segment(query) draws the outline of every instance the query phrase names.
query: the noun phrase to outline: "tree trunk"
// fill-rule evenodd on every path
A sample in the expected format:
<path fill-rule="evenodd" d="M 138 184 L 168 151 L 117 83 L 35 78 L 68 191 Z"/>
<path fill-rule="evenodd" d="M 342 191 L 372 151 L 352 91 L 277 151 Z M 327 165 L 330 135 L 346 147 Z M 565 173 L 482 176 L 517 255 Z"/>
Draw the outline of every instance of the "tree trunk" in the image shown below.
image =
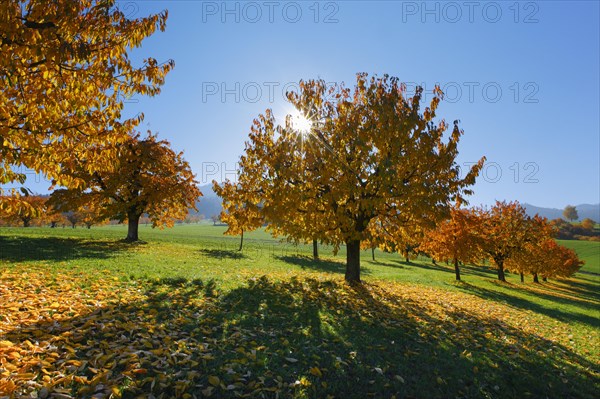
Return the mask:
<path fill-rule="evenodd" d="M 347 251 L 347 260 L 345 278 L 346 282 L 355 283 L 360 282 L 360 240 L 351 240 L 346 243 Z"/>
<path fill-rule="evenodd" d="M 86 225 L 87 229 L 91 229 L 91 225 Z"/>
<path fill-rule="evenodd" d="M 28 228 L 26 227 L 30 227 L 30 220 L 28 219 L 24 219 L 23 222 L 23 227 Z"/>
<path fill-rule="evenodd" d="M 241 237 L 240 244 L 238 251 L 242 251 L 243 245 L 244 236 L 244 232 L 242 229 L 241 233 Z"/>
<path fill-rule="evenodd" d="M 432 263 L 433 265 L 437 265 L 436 261 L 433 257 L 432 259 Z"/>
<path fill-rule="evenodd" d="M 76 223 L 71 223 L 72 225 L 72 229 L 75 229 L 76 225 Z"/>
<path fill-rule="evenodd" d="M 312 243 L 313 247 L 313 258 L 314 260 L 318 260 L 319 259 L 318 248 L 318 241 L 315 239 L 314 238 Z"/>
<path fill-rule="evenodd" d="M 134 242 L 139 240 L 138 230 L 139 226 L 139 222 L 141 215 L 142 214 L 137 214 L 131 213 L 129 214 L 128 215 L 128 233 L 126 239 L 126 241 Z"/>
<path fill-rule="evenodd" d="M 539 281 L 538 274 L 536 273 L 534 273 L 533 278 L 534 283 L 539 283 Z"/>
<path fill-rule="evenodd" d="M 372 260 L 375 261 L 375 247 L 373 247 L 371 248 L 372 252 Z"/>
<path fill-rule="evenodd" d="M 504 270 L 503 265 L 503 261 L 499 261 L 501 262 L 497 262 L 498 270 L 498 279 L 501 281 L 506 282 Z"/>
<path fill-rule="evenodd" d="M 461 280 L 460 276 L 459 263 L 457 258 L 455 258 L 454 261 L 455 272 L 456 280 L 459 281 Z"/>
<path fill-rule="evenodd" d="M 520 274 L 520 279 L 521 283 L 524 283 L 524 275 L 522 271 Z"/>
<path fill-rule="evenodd" d="M 542 280 L 545 282 L 547 282 L 547 277 L 542 277 Z"/>

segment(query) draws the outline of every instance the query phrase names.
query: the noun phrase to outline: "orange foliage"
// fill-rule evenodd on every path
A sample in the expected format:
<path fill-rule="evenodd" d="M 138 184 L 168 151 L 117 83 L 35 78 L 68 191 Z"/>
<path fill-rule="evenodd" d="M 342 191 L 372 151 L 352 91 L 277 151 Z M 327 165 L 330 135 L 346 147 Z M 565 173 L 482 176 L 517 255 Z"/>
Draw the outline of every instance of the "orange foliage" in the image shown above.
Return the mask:
<path fill-rule="evenodd" d="M 574 251 L 558 244 L 553 238 L 545 238 L 538 242 L 534 242 L 527 245 L 524 250 L 520 252 L 514 257 L 508 260 L 506 265 L 508 270 L 524 274 L 531 274 L 534 278 L 534 282 L 539 282 L 538 275 L 545 278 L 554 277 L 570 277 L 580 269 L 584 262 L 580 260 Z"/>
<path fill-rule="evenodd" d="M 479 238 L 475 232 L 480 222 L 477 214 L 467 209 L 461 209 L 459 204 L 450 210 L 450 218 L 439 223 L 436 228 L 428 231 L 420 247 L 420 250 L 430 255 L 433 259 L 446 262 L 451 261 L 455 268 L 456 280 L 460 280 L 459 262 L 474 262 L 480 259 Z"/>
<path fill-rule="evenodd" d="M 300 132 L 294 125 L 292 116 L 288 116 L 283 126 L 277 124 L 270 109 L 255 120 L 240 164 L 244 179 L 255 182 L 248 186 L 259 198 L 266 218 L 273 228 L 295 239 L 316 240 L 338 247 L 345 243 L 347 251 L 346 279 L 351 282 L 360 281 L 360 242 L 370 237 L 369 225 L 377 220 L 402 228 L 404 222 L 414 231 L 444 217 L 451 201 L 470 193 L 469 187 L 474 183 L 483 161 L 478 162 L 462 179 L 455 161 L 458 154 L 458 143 L 462 134 L 457 121 L 452 126 L 443 120 L 436 122 L 436 110 L 443 96 L 437 87 L 429 106 L 423 106 L 423 90 L 419 87 L 413 96 L 407 95 L 405 87 L 395 77 L 370 78 L 365 74 L 358 74 L 354 91 L 341 85 L 331 89 L 323 80 L 301 81 L 299 93 L 289 93 L 289 99 L 299 113 L 306 116 L 312 123 L 309 132 Z M 446 134 L 449 127 L 452 134 Z"/>
<path fill-rule="evenodd" d="M 35 195 L 28 195 L 24 196 L 20 196 L 18 199 L 14 197 L 6 197 L 0 198 L 0 202 L 6 206 L 0 209 L 0 217 L 7 225 L 29 227 L 33 225 L 40 225 L 44 223 L 47 211 L 46 198 Z"/>
<path fill-rule="evenodd" d="M 148 131 L 148 136 L 143 138 L 138 134 L 133 135 L 120 147 L 114 170 L 96 170 L 90 175 L 84 167 L 78 167 L 70 171 L 72 175 L 85 181 L 87 186 L 86 190 L 78 189 L 57 190 L 52 194 L 52 201 L 61 209 L 81 210 L 87 207 L 93 214 L 97 208 L 98 219 L 115 218 L 129 221 L 128 241 L 138 241 L 138 225 L 142 214 L 147 213 L 154 227 L 173 226 L 175 221 L 185 219 L 190 208 L 195 208 L 196 200 L 202 195 L 188 163 L 183 159 L 183 153 L 174 152 L 167 141 L 160 141 Z"/>
<path fill-rule="evenodd" d="M 127 132 L 140 122 L 144 115 L 123 121 L 122 108 L 126 97 L 139 94 L 152 96 L 158 94 L 166 74 L 174 67 L 173 60 L 161 65 L 153 58 L 146 58 L 143 65 L 136 67 L 132 65 L 128 52 L 141 45 L 142 41 L 156 31 L 165 29 L 167 12 L 131 20 L 119 8 L 114 0 L 61 0 L 45 1 L 3 0 L 0 9 L 0 43 L 2 55 L 0 64 L 0 183 L 15 182 L 24 183 L 26 177 L 18 169 L 25 167 L 44 174 L 60 185 L 73 188 L 79 187 L 84 182 L 62 172 L 64 167 L 79 159 L 84 159 L 87 172 L 113 167 L 117 147 L 106 147 L 107 143 L 118 144 L 127 139 Z M 104 151 L 98 151 L 98 145 L 104 146 Z M 16 196 L 10 202 L 20 201 Z"/>
<path fill-rule="evenodd" d="M 226 181 L 222 185 L 213 180 L 213 189 L 216 194 L 223 199 L 223 210 L 220 215 L 220 220 L 224 223 L 226 223 L 228 227 L 224 234 L 231 235 L 241 235 L 241 241 L 239 250 L 242 250 L 244 232 L 254 230 L 260 227 L 263 223 L 264 219 L 259 205 L 257 201 L 257 197 L 252 195 L 252 191 L 244 189 L 241 184 L 237 184 Z"/>
<path fill-rule="evenodd" d="M 516 201 L 512 202 L 497 201 L 495 205 L 489 209 L 480 208 L 476 210 L 480 222 L 478 231 L 480 240 L 479 244 L 482 251 L 497 267 L 499 280 L 505 281 L 504 268 L 505 262 L 524 250 L 527 244 L 536 241 L 540 235 L 544 236 L 544 230 L 539 228 L 543 225 L 537 219 L 533 219 L 527 216 L 525 209 Z"/>

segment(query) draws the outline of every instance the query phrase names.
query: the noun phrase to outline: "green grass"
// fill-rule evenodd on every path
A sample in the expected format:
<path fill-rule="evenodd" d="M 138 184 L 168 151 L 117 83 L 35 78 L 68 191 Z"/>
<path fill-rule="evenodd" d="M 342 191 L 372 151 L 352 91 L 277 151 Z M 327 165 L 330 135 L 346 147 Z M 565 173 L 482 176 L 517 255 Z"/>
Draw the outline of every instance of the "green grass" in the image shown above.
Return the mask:
<path fill-rule="evenodd" d="M 124 226 L 108 226 L 90 229 L 0 228 L 0 271 L 46 270 L 60 282 L 62 275 L 84 275 L 91 280 L 80 285 L 84 289 L 94 281 L 110 277 L 116 286 L 134 287 L 144 298 L 132 302 L 121 313 L 110 313 L 111 320 L 127 319 L 129 314 L 153 315 L 152 323 L 168 327 L 190 339 L 217 345 L 212 357 L 199 366 L 198 386 L 209 387 L 207 374 L 217 375 L 225 385 L 214 387 L 214 397 L 233 396 L 235 392 L 261 396 L 248 388 L 224 389 L 239 383 L 231 376 L 250 372 L 254 379 L 262 375 L 265 397 L 308 397 L 478 397 L 593 397 L 600 384 L 598 380 L 600 275 L 579 272 L 574 278 L 535 284 L 529 279 L 523 285 L 517 276 L 509 273 L 507 285 L 496 282 L 494 269 L 484 266 L 463 266 L 463 282 L 455 283 L 453 269 L 443 264 L 434 265 L 426 258 L 406 262 L 398 255 L 376 251 L 376 260 L 372 262 L 370 250 L 362 252 L 362 271 L 365 288 L 349 287 L 342 283 L 345 255 L 343 247 L 336 256 L 329 247 L 320 248 L 321 261 L 312 260 L 312 247 L 282 243 L 262 230 L 245 234 L 244 250 L 238 253 L 239 237 L 223 237 L 224 226 L 185 225 L 162 231 L 140 226 L 140 236 L 145 242 L 131 246 L 120 241 L 125 235 Z M 596 271 L 600 267 L 597 242 L 560 242 L 573 247 L 586 262 L 585 271 Z M 129 341 L 120 350 L 138 345 Z M 316 366 L 323 375 L 309 371 Z M 250 357 L 250 363 L 239 358 Z"/>
<path fill-rule="evenodd" d="M 576 251 L 580 259 L 585 261 L 585 264 L 581 270 L 600 274 L 600 242 L 573 240 L 557 240 L 560 244 Z"/>

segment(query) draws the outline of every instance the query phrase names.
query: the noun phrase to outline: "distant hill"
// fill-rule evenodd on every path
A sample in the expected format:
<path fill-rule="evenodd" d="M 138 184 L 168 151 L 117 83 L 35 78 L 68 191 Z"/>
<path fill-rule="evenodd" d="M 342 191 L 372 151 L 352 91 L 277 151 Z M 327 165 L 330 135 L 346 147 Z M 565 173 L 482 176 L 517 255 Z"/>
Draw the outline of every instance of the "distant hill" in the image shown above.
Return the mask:
<path fill-rule="evenodd" d="M 208 219 L 213 215 L 221 213 L 221 199 L 213 192 L 211 183 L 203 186 L 199 186 L 204 196 L 197 202 L 198 212 L 192 212 L 192 214 L 199 214 L 203 215 Z M 536 214 L 551 219 L 562 218 L 563 209 L 539 207 L 531 204 L 523 203 L 528 215 L 532 216 Z M 600 222 L 600 204 L 581 204 L 576 206 L 580 220 L 587 218 Z"/>
<path fill-rule="evenodd" d="M 191 214 L 194 215 L 204 215 L 207 220 L 213 215 L 218 215 L 221 211 L 222 208 L 221 203 L 221 199 L 216 195 L 212 189 L 212 184 L 208 184 L 199 187 L 203 195 L 197 203 L 198 212 L 192 211 Z"/>
<path fill-rule="evenodd" d="M 527 211 L 528 215 L 532 216 L 538 214 L 549 219 L 553 219 L 562 218 L 563 209 L 538 207 L 530 204 L 524 203 L 523 205 Z M 579 220 L 589 218 L 597 222 L 600 221 L 600 204 L 581 204 L 575 206 L 578 212 Z"/>

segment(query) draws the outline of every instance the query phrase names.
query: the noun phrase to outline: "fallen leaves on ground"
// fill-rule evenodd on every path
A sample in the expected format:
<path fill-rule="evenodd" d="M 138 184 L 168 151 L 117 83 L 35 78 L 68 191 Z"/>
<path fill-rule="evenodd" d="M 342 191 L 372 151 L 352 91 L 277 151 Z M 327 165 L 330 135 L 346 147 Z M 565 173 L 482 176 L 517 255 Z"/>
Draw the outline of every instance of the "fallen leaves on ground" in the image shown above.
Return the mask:
<path fill-rule="evenodd" d="M 129 281 L 74 272 L 50 273 L 42 268 L 0 270 L 0 392 L 8 397 L 69 398 L 118 398 L 141 397 L 168 398 L 235 397 L 378 397 L 382 396 L 473 397 L 547 396 L 553 394 L 584 397 L 598 388 L 597 351 L 584 357 L 573 343 L 573 334 L 566 323 L 549 324 L 551 319 L 476 296 L 429 287 L 377 281 L 349 287 L 344 281 L 302 276 L 278 282 L 264 277 L 248 279 L 243 286 L 223 293 L 213 284 L 197 280 Z M 509 382 L 520 375 L 519 385 Z"/>

